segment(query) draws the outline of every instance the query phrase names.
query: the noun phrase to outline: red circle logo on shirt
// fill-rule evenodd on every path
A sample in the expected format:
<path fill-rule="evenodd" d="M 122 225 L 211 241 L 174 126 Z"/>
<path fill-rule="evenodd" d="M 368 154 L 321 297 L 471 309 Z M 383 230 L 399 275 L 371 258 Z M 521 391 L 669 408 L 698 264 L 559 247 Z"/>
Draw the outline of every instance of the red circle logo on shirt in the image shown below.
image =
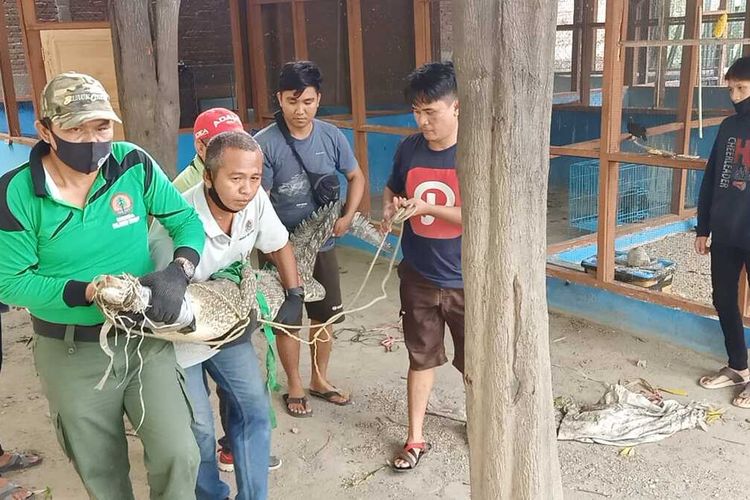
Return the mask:
<path fill-rule="evenodd" d="M 448 207 L 461 206 L 458 178 L 454 169 L 440 169 L 417 167 L 408 171 L 406 182 L 406 190 L 408 198 L 419 198 L 429 204 Z M 410 218 L 411 227 L 415 234 L 423 237 L 435 239 L 452 239 L 461 236 L 463 227 L 428 215 Z"/>

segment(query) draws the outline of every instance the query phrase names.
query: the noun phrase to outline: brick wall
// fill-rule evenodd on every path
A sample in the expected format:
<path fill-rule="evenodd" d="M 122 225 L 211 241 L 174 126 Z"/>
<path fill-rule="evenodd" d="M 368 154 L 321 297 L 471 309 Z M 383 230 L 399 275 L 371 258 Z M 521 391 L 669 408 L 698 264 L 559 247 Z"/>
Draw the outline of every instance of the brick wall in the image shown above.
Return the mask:
<path fill-rule="evenodd" d="M 233 97 L 234 93 L 234 73 L 231 30 L 228 0 L 182 0 L 180 8 L 178 30 L 178 57 L 181 63 L 179 73 L 181 105 L 181 126 L 190 127 L 200 110 L 200 101 L 205 99 Z"/>
<path fill-rule="evenodd" d="M 185 122 L 190 122 L 196 114 L 199 100 L 232 96 L 234 76 L 228 0 L 182 0 L 179 17 L 178 56 L 181 62 L 180 77 L 181 100 Z M 403 78 L 413 65 L 414 46 L 411 15 L 411 2 L 402 5 L 402 0 L 364 0 L 366 55 L 368 105 L 391 104 L 402 99 Z M 311 3 L 308 7 L 308 29 L 311 56 L 315 53 L 327 70 L 327 96 L 335 103 L 348 103 L 348 56 L 345 49 L 339 53 L 329 44 L 321 52 L 315 32 L 325 32 L 327 41 L 335 41 L 337 30 L 346 38 L 345 24 L 337 29 L 337 21 L 330 11 Z M 82 21 L 103 20 L 107 18 L 106 0 L 35 0 L 39 20 L 71 20 Z M 31 91 L 25 60 L 16 0 L 0 0 L 4 2 L 10 41 L 10 51 L 17 95 L 21 99 L 30 98 Z M 439 25 L 436 58 L 449 57 L 452 51 L 451 3 L 441 1 L 437 21 Z M 315 13 L 319 8 L 325 19 Z"/>
<path fill-rule="evenodd" d="M 100 21 L 107 20 L 108 16 L 107 5 L 107 0 L 35 0 L 37 15 L 38 19 L 44 21 Z"/>
<path fill-rule="evenodd" d="M 30 97 L 31 92 L 25 59 L 25 55 L 16 0 L 3 0 L 9 39 L 9 49 L 16 93 L 18 99 L 25 99 Z"/>

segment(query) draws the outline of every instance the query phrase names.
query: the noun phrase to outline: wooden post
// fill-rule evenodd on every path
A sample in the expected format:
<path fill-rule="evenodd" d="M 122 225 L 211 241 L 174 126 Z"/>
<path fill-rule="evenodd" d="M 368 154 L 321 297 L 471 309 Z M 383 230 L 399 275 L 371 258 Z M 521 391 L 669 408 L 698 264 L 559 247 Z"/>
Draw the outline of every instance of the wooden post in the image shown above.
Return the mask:
<path fill-rule="evenodd" d="M 5 110 L 8 126 L 8 134 L 12 137 L 17 137 L 21 135 L 20 128 L 20 123 L 11 63 L 9 51 L 9 46 L 8 33 L 5 18 L 5 10 L 3 2 L 0 0 L 0 78 L 2 86 L 2 91 Z"/>
<path fill-rule="evenodd" d="M 309 58 L 308 53 L 306 28 L 305 7 L 304 2 L 300 0 L 292 0 L 292 7 L 293 32 L 294 42 L 294 52 L 296 60 L 306 60 Z"/>
<path fill-rule="evenodd" d="M 237 111 L 240 118 L 243 122 L 248 122 L 247 110 L 248 106 L 247 103 L 245 79 L 245 65 L 244 50 L 242 40 L 242 29 L 240 23 L 240 0 L 230 0 L 229 4 L 230 8 L 230 26 L 232 38 L 232 45 L 234 73 L 234 85 Z"/>
<path fill-rule="evenodd" d="M 657 109 L 663 106 L 665 91 L 665 81 L 668 51 L 666 47 L 659 46 L 658 50 L 656 76 L 654 98 L 654 105 Z M 663 0 L 659 5 L 658 27 L 659 39 L 663 40 L 668 38 L 668 26 L 667 21 L 671 4 L 671 0 Z"/>
<path fill-rule="evenodd" d="M 252 85 L 252 94 L 254 107 L 256 118 L 256 122 L 260 123 L 263 121 L 263 117 L 269 115 L 269 95 L 263 36 L 263 30 L 261 12 L 261 5 L 255 0 L 250 0 L 248 7 L 247 21 L 248 25 L 250 48 L 249 54 L 250 58 Z"/>
<path fill-rule="evenodd" d="M 724 86 L 725 84 L 724 76 L 725 70 L 725 60 L 727 56 L 727 45 L 720 45 L 720 54 L 718 66 L 718 76 L 717 86 Z M 727 0 L 720 0 L 719 7 L 719 11 L 726 11 L 727 7 Z M 728 25 L 725 31 L 724 37 L 728 37 L 729 26 Z"/>
<path fill-rule="evenodd" d="M 745 8 L 746 6 L 745 14 L 744 31 L 743 38 L 750 38 L 750 0 L 746 0 Z M 743 45 L 743 56 L 750 56 L 750 45 Z"/>
<path fill-rule="evenodd" d="M 631 50 L 625 51 L 624 78 L 624 84 L 629 87 L 634 85 L 636 82 L 635 70 L 637 50 Z M 637 25 L 636 25 L 638 18 L 637 16 L 641 9 L 637 9 L 629 15 L 627 21 L 627 39 L 632 40 L 636 39 Z"/>
<path fill-rule="evenodd" d="M 571 81 L 570 92 L 576 92 L 579 88 L 579 84 L 581 76 L 580 67 L 581 69 L 581 42 L 583 15 L 583 0 L 574 0 L 573 13 L 572 47 L 571 64 Z"/>
<path fill-rule="evenodd" d="M 599 281 L 610 282 L 614 281 L 614 245 L 618 191 L 619 163 L 609 160 L 608 154 L 619 152 L 622 115 L 622 89 L 624 65 L 623 50 L 618 43 L 627 35 L 627 26 L 624 21 L 627 17 L 627 2 L 623 0 L 607 0 L 605 30 L 602 120 L 600 156 L 597 249 L 597 277 Z"/>
<path fill-rule="evenodd" d="M 581 54 L 580 85 L 579 83 L 581 105 L 590 106 L 591 76 L 594 53 L 594 40 L 595 42 L 594 30 L 591 26 L 595 18 L 596 6 L 596 0 L 583 0 L 582 44 Z"/>
<path fill-rule="evenodd" d="M 367 144 L 367 133 L 363 128 L 366 124 L 366 106 L 362 24 L 362 18 L 360 0 L 347 0 L 347 16 L 349 56 L 353 130 L 354 140 L 354 151 L 360 167 L 365 175 L 366 183 L 365 194 L 360 205 L 360 211 L 369 215 L 371 204 Z"/>
<path fill-rule="evenodd" d="M 39 116 L 38 101 L 40 94 L 47 82 L 44 64 L 42 57 L 42 47 L 40 33 L 38 29 L 32 29 L 31 25 L 36 23 L 36 17 L 35 0 L 18 0 L 20 24 L 24 41 L 25 52 L 26 60 L 31 82 L 32 92 L 32 102 L 37 116 Z"/>
<path fill-rule="evenodd" d="M 431 23 L 430 4 L 429 0 L 413 0 L 414 22 L 415 56 L 415 66 L 420 66 L 432 60 L 431 45 Z"/>
<path fill-rule="evenodd" d="M 649 37 L 650 13 L 650 2 L 640 2 L 638 9 L 639 20 L 640 22 L 638 26 L 638 40 L 647 40 Z M 636 82 L 640 84 L 648 84 L 648 50 L 645 48 L 634 49 L 636 55 L 637 63 L 636 65 L 638 74 L 641 75 L 641 79 Z"/>
<path fill-rule="evenodd" d="M 680 77 L 680 89 L 677 121 L 682 123 L 683 127 L 677 134 L 675 147 L 681 154 L 689 154 L 694 93 L 698 75 L 697 74 L 699 49 L 694 46 L 683 46 L 682 51 L 682 59 Z M 687 185 L 687 170 L 673 170 L 671 212 L 678 215 L 683 215 L 685 211 L 685 197 Z M 699 28 L 698 10 L 695 2 L 687 2 L 685 21 L 684 40 L 696 38 Z"/>

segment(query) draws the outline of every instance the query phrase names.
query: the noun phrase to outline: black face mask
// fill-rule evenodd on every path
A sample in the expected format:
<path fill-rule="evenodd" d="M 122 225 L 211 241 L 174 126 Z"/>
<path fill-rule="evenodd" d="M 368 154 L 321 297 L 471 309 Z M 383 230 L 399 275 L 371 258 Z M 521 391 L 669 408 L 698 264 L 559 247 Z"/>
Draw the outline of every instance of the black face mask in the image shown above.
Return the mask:
<path fill-rule="evenodd" d="M 750 97 L 743 100 L 733 104 L 735 110 L 738 115 L 742 115 L 750 113 Z"/>
<path fill-rule="evenodd" d="M 104 164 L 111 153 L 111 141 L 101 142 L 91 142 L 73 143 L 64 140 L 52 133 L 57 147 L 55 151 L 58 158 L 68 166 L 74 170 L 86 174 L 91 173 L 99 169 Z"/>
<path fill-rule="evenodd" d="M 240 210 L 234 210 L 225 205 L 221 199 L 218 193 L 213 186 L 207 188 L 208 195 L 215 204 L 222 210 L 229 213 L 238 213 Z M 209 178 L 213 182 L 212 177 L 210 171 L 207 170 Z"/>

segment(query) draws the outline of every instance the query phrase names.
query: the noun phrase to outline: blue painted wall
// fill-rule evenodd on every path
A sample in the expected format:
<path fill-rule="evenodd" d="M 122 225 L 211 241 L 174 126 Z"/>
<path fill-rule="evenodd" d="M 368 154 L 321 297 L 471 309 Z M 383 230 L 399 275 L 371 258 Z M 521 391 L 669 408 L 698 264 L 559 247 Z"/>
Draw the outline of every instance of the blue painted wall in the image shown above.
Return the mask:
<path fill-rule="evenodd" d="M 21 131 L 21 135 L 26 136 L 36 136 L 36 131 L 34 125 L 35 117 L 33 108 L 33 104 L 29 101 L 18 101 L 19 113 L 19 118 Z M 5 133 L 9 132 L 4 103 L 0 102 L 0 132 Z"/>
<path fill-rule="evenodd" d="M 0 175 L 26 162 L 29 157 L 30 147 L 28 146 L 16 143 L 14 144 L 8 145 L 6 141 L 0 141 Z"/>

